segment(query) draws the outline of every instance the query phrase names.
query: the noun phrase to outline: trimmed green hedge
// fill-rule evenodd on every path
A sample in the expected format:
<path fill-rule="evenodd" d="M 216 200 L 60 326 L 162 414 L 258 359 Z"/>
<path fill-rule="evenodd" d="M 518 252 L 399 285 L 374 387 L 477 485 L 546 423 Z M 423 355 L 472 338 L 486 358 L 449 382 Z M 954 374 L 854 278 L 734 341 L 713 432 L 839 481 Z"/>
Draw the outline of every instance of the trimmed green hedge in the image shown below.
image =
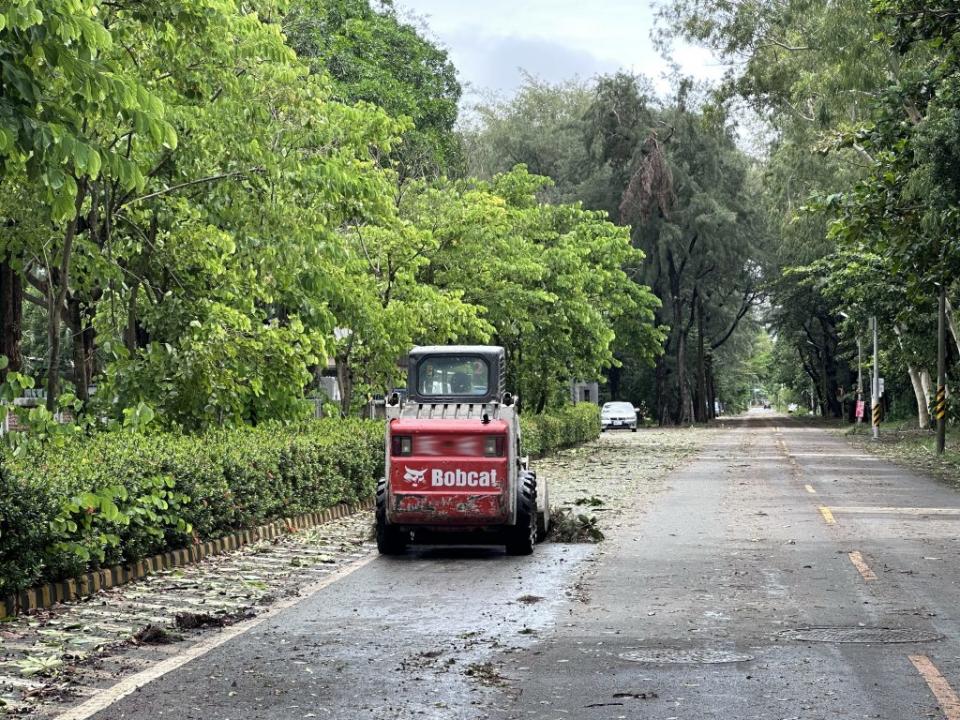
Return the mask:
<path fill-rule="evenodd" d="M 534 457 L 542 456 L 554 450 L 579 444 L 599 437 L 601 430 L 599 406 L 591 403 L 582 403 L 548 411 L 540 415 L 521 415 L 520 420 L 523 448 L 523 452 Z"/>
<path fill-rule="evenodd" d="M 383 469 L 383 426 L 382 422 L 332 419 L 292 426 L 264 426 L 256 428 L 220 430 L 197 436 L 118 432 L 70 438 L 65 444 L 31 451 L 20 456 L 4 455 L 0 464 L 0 598 L 39 583 L 73 576 L 99 567 L 130 562 L 171 549 L 189 546 L 197 539 L 212 539 L 284 517 L 322 510 L 343 502 L 356 502 L 371 498 Z M 525 453 L 535 456 L 596 438 L 601 430 L 597 406 L 583 403 L 536 416 L 520 416 Z"/>
<path fill-rule="evenodd" d="M 342 502 L 357 502 L 372 496 L 383 465 L 383 425 L 379 422 L 352 420 L 324 420 L 295 427 L 275 426 L 217 431 L 199 436 L 160 434 L 109 433 L 71 439 L 66 445 L 4 458 L 0 470 L 0 597 L 41 582 L 79 574 L 90 568 L 133 561 L 169 549 L 189 546 L 195 538 L 210 539 L 284 517 L 322 510 Z"/>

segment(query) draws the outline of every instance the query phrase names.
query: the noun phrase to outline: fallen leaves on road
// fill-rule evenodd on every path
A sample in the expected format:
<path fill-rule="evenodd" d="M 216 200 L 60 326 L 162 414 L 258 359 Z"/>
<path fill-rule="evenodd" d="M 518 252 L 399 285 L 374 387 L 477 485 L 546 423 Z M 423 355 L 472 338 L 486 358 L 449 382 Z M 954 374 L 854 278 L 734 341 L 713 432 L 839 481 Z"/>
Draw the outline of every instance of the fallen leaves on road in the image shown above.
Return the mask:
<path fill-rule="evenodd" d="M 215 615 L 204 613 L 182 612 L 176 614 L 175 619 L 176 626 L 180 629 L 184 630 L 188 630 L 206 627 L 222 627 L 233 624 L 241 620 L 253 617 L 255 614 L 251 611 L 246 610 L 234 613 L 227 613 Z"/>
<path fill-rule="evenodd" d="M 549 538 L 552 542 L 563 543 L 597 543 L 605 539 L 605 535 L 598 526 L 597 517 L 562 509 L 551 509 L 551 522 Z"/>
<path fill-rule="evenodd" d="M 13 663 L 23 677 L 29 677 L 37 676 L 44 677 L 51 677 L 57 675 L 64 666 L 64 662 L 62 658 L 58 656 L 40 656 L 32 655 L 24 658 Z"/>
<path fill-rule="evenodd" d="M 517 602 L 524 604 L 535 604 L 540 602 L 544 600 L 544 598 L 540 596 L 531 595 L 527 594 L 522 596 L 517 599 Z"/>
<path fill-rule="evenodd" d="M 651 699 L 654 699 L 658 697 L 657 693 L 653 691 L 628 691 L 626 692 L 618 692 L 613 694 L 613 698 Z"/>
<path fill-rule="evenodd" d="M 167 644 L 175 641 L 181 638 L 170 633 L 167 629 L 154 624 L 149 624 L 136 632 L 133 636 L 132 641 L 138 644 L 144 644 L 148 645 L 157 644 Z"/>
<path fill-rule="evenodd" d="M 487 662 L 483 663 L 474 663 L 470 665 L 465 669 L 464 674 L 474 679 L 483 685 L 490 686 L 502 686 L 507 684 L 507 680 L 502 676 L 497 668 L 492 663 Z"/>

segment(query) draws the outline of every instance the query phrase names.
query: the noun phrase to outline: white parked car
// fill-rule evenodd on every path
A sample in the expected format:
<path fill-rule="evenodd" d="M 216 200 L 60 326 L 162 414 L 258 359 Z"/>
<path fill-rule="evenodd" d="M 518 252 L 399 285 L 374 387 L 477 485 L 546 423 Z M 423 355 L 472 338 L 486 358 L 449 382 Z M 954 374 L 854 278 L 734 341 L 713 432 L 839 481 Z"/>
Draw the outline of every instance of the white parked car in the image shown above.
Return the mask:
<path fill-rule="evenodd" d="M 601 420 L 602 430 L 613 429 L 629 429 L 635 433 L 637 429 L 637 414 L 636 410 L 632 404 L 628 402 L 619 402 L 618 401 L 605 403 L 601 409 Z"/>

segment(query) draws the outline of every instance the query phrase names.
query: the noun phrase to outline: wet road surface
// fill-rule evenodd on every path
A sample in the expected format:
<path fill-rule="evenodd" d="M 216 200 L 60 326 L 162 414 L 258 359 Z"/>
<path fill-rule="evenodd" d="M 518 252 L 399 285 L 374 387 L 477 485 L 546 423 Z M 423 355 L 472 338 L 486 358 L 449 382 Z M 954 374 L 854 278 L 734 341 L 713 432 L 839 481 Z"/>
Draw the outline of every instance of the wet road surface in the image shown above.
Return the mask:
<path fill-rule="evenodd" d="M 96 718 L 583 718 L 945 718 L 960 720 L 960 626 L 958 552 L 960 493 L 867 454 L 827 431 L 764 413 L 704 433 L 704 450 L 650 488 L 635 487 L 600 546 L 546 544 L 532 558 L 511 558 L 492 550 L 424 550 L 399 558 L 376 558 L 96 714 Z M 600 440 L 629 456 L 637 437 L 626 433 Z M 589 452 L 577 471 L 589 487 Z"/>

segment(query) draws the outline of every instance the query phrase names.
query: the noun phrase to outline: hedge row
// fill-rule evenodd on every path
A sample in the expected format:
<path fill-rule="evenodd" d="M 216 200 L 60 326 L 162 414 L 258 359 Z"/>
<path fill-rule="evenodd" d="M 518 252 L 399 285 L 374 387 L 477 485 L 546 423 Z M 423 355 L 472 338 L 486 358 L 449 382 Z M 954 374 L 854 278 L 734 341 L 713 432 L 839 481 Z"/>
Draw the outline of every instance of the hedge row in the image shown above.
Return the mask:
<path fill-rule="evenodd" d="M 132 562 L 163 551 L 185 547 L 199 539 L 209 540 L 284 517 L 326 509 L 342 502 L 356 502 L 371 498 L 383 466 L 383 425 L 379 422 L 352 420 L 324 420 L 297 426 L 273 426 L 215 431 L 204 435 L 109 433 L 69 439 L 66 444 L 1 458 L 0 469 L 0 598 L 38 583 L 74 576 L 98 567 Z M 599 412 L 595 405 L 583 404 L 537 416 L 520 416 L 525 452 L 535 457 L 598 437 L 600 431 Z"/>
<path fill-rule="evenodd" d="M 595 439 L 600 435 L 601 430 L 599 406 L 591 403 L 580 403 L 539 415 L 520 415 L 520 421 L 524 452 L 533 457 L 541 456 L 558 449 L 568 447 Z"/>
<path fill-rule="evenodd" d="M 383 426 L 379 422 L 326 420 L 295 427 L 279 426 L 216 431 L 202 436 L 114 433 L 71 439 L 65 447 L 52 447 L 18 457 L 6 456 L 0 470 L 0 597 L 41 582 L 72 576 L 96 567 L 134 561 L 165 550 L 189 546 L 196 538 L 211 539 L 284 517 L 326 509 L 342 502 L 355 502 L 371 497 L 383 465 Z"/>

